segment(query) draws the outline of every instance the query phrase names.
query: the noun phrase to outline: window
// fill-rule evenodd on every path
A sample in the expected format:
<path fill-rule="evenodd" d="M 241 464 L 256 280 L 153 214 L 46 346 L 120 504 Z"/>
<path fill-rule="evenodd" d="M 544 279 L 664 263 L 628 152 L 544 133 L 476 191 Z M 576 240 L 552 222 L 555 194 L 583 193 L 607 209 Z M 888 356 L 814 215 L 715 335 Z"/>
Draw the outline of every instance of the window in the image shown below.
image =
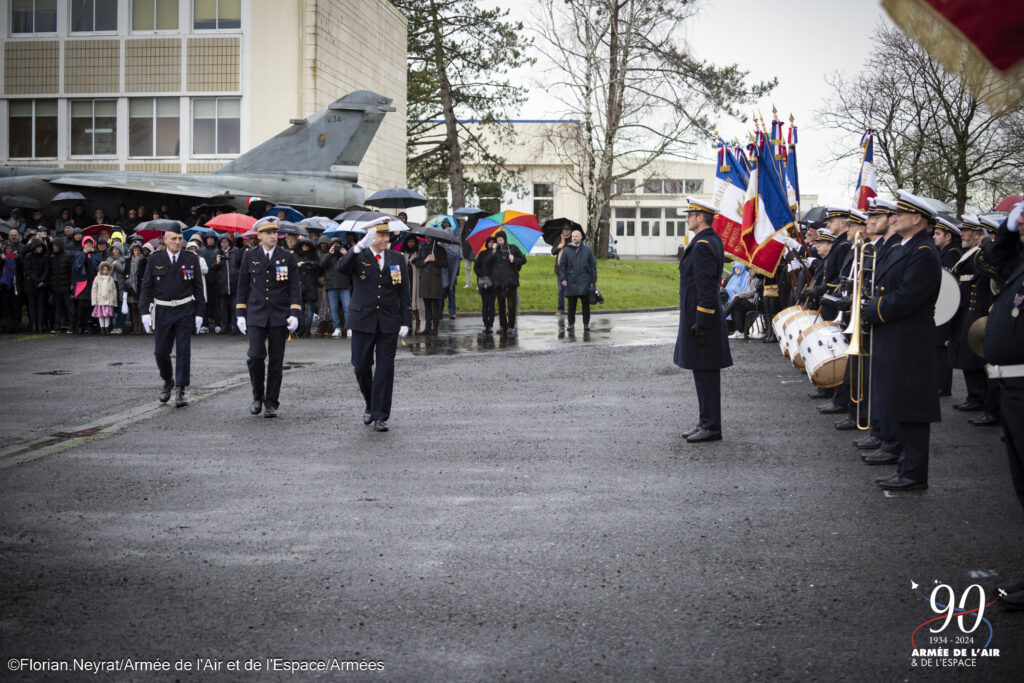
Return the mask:
<path fill-rule="evenodd" d="M 56 10 L 57 0 L 12 0 L 11 7 L 11 34 L 28 33 L 56 33 Z"/>
<path fill-rule="evenodd" d="M 684 181 L 680 179 L 669 179 L 663 181 L 663 194 L 670 194 L 679 195 L 684 193 Z"/>
<path fill-rule="evenodd" d="M 636 210 L 632 208 L 627 209 L 619 208 L 615 208 L 615 220 L 616 236 L 621 237 L 626 236 L 631 237 L 635 236 L 635 226 Z"/>
<path fill-rule="evenodd" d="M 179 99 L 175 98 L 144 98 L 129 100 L 129 157 L 177 157 L 180 153 Z"/>
<path fill-rule="evenodd" d="M 117 31 L 117 0 L 71 0 L 71 31 L 73 32 Z"/>
<path fill-rule="evenodd" d="M 193 0 L 193 28 L 197 30 L 240 29 L 241 0 Z"/>
<path fill-rule="evenodd" d="M 675 236 L 675 220 L 665 220 L 665 235 L 669 237 Z"/>
<path fill-rule="evenodd" d="M 132 0 L 132 31 L 178 30 L 178 0 Z"/>
<path fill-rule="evenodd" d="M 10 143 L 9 152 L 11 158 L 24 158 L 57 157 L 57 104 L 56 100 L 9 100 L 8 138 Z"/>
<path fill-rule="evenodd" d="M 554 183 L 547 182 L 533 183 L 533 212 L 537 217 L 539 223 L 542 224 L 546 221 L 554 218 Z"/>
<path fill-rule="evenodd" d="M 641 232 L 641 236 L 645 237 L 652 236 L 660 236 L 660 228 L 661 208 L 641 208 L 640 213 L 641 223 L 640 221 Z"/>
<path fill-rule="evenodd" d="M 193 153 L 199 155 L 213 155 L 238 154 L 240 150 L 240 100 L 236 98 L 206 98 L 193 100 Z"/>
<path fill-rule="evenodd" d="M 71 102 L 71 155 L 83 156 L 116 155 L 116 100 L 77 100 Z"/>
<path fill-rule="evenodd" d="M 662 194 L 662 180 L 653 178 L 645 181 L 644 186 L 644 193 L 649 194 Z"/>
<path fill-rule="evenodd" d="M 442 182 L 433 182 L 428 185 L 426 193 L 428 200 L 426 207 L 426 211 L 429 216 L 440 214 L 447 214 L 449 205 L 448 198 L 448 187 L 446 183 Z"/>
<path fill-rule="evenodd" d="M 480 183 L 477 187 L 477 192 L 480 201 L 479 208 L 487 212 L 488 215 L 498 213 L 501 209 L 502 195 L 502 191 L 499 183 Z"/>
<path fill-rule="evenodd" d="M 626 178 L 628 179 L 620 179 L 614 181 L 613 194 L 616 195 L 631 195 L 636 193 L 636 183 L 635 179 Z"/>
<path fill-rule="evenodd" d="M 699 179 L 689 179 L 685 181 L 685 194 L 698 194 L 703 193 L 703 180 Z"/>

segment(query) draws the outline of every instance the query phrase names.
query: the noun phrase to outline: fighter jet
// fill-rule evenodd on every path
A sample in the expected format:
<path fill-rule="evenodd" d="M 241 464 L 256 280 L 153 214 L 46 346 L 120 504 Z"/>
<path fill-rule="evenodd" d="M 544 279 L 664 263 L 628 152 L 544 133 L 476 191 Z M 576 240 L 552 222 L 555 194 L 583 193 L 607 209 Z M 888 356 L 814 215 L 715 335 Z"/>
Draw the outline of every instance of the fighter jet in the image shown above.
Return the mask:
<path fill-rule="evenodd" d="M 31 197 L 46 207 L 59 192 L 78 189 L 97 201 L 108 199 L 116 203 L 133 195 L 150 204 L 155 197 L 170 195 L 190 197 L 208 203 L 228 204 L 244 211 L 247 197 L 260 195 L 280 204 L 331 209 L 338 209 L 363 202 L 364 189 L 356 183 L 358 167 L 386 112 L 395 112 L 391 99 L 369 91 L 354 91 L 304 119 L 292 119 L 290 127 L 210 174 L 183 174 L 119 171 L 85 170 L 0 166 L 0 196 Z"/>

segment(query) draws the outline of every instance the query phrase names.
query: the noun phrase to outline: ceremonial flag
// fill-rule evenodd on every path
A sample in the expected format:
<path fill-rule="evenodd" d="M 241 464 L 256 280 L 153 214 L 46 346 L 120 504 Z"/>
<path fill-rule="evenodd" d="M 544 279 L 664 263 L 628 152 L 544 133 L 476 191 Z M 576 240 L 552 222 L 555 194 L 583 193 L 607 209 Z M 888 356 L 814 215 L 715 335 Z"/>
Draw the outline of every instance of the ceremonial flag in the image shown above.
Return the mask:
<path fill-rule="evenodd" d="M 869 128 L 862 137 L 861 144 L 864 152 L 853 203 L 858 210 L 864 211 L 868 209 L 868 199 L 877 196 L 877 181 L 873 158 L 873 142 L 874 130 Z"/>
<path fill-rule="evenodd" d="M 796 146 L 798 142 L 797 135 L 797 128 L 793 123 L 793 119 L 791 115 L 790 120 L 791 124 L 788 133 L 788 151 L 786 157 L 786 173 L 787 193 L 790 199 L 790 207 L 794 209 L 798 209 L 800 201 L 800 196 L 797 166 L 797 157 Z"/>
<path fill-rule="evenodd" d="M 748 255 L 746 262 L 754 270 L 770 277 L 774 275 L 785 248 L 783 241 L 794 221 L 789 205 L 780 166 L 776 164 L 770 143 L 762 134 L 751 152 L 753 168 L 745 195 L 741 239 Z"/>
<path fill-rule="evenodd" d="M 742 159 L 721 140 L 719 140 L 718 160 L 713 198 L 713 203 L 717 210 L 712 226 L 723 242 L 725 252 L 743 261 L 748 261 L 748 255 L 742 240 L 742 211 L 749 173 L 745 167 L 746 159 Z"/>

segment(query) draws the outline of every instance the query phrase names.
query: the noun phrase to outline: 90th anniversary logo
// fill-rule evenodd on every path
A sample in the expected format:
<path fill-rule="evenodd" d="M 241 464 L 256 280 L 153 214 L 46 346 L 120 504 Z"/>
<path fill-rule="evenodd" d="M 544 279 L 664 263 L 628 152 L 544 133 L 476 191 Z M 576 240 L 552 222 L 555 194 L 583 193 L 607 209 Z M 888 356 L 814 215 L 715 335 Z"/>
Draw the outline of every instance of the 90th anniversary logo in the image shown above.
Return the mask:
<path fill-rule="evenodd" d="M 1000 594 L 988 601 L 984 589 L 978 584 L 971 584 L 958 595 L 950 585 L 935 580 L 929 595 L 925 595 L 916 582 L 911 581 L 911 587 L 922 600 L 927 602 L 935 616 L 924 621 L 915 628 L 911 635 L 911 666 L 922 668 L 976 668 L 987 659 L 991 660 L 1000 656 L 1000 649 L 991 647 L 994 633 L 991 622 L 985 616 L 985 610 L 996 603 L 1005 592 L 1000 589 Z"/>

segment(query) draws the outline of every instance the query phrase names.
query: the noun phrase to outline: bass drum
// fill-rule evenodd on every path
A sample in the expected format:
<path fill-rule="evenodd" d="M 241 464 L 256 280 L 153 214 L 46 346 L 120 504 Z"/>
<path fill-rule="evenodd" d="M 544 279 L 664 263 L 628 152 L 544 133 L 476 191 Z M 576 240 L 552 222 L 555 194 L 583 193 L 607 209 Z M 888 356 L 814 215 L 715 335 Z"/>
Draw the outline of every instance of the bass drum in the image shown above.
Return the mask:
<path fill-rule="evenodd" d="M 784 309 L 775 315 L 772 320 L 772 326 L 782 352 L 784 356 L 789 357 L 788 344 L 785 335 L 784 328 L 784 324 L 788 317 L 803 310 L 802 306 L 796 305 Z"/>
<path fill-rule="evenodd" d="M 950 321 L 956 313 L 959 307 L 961 295 L 956 277 L 946 270 L 942 268 L 939 295 L 935 305 L 934 320 L 937 327 Z"/>
<path fill-rule="evenodd" d="M 799 344 L 799 338 L 801 333 L 820 321 L 819 312 L 805 310 L 792 315 L 786 320 L 784 330 L 787 342 L 788 356 L 796 368 L 801 371 L 805 370 L 805 361 L 802 356 Z"/>
<path fill-rule="evenodd" d="M 847 349 L 848 343 L 840 325 L 833 322 L 823 321 L 810 326 L 799 337 L 799 351 L 803 358 L 807 375 L 815 386 L 823 388 L 835 387 L 842 383 L 848 361 Z"/>

